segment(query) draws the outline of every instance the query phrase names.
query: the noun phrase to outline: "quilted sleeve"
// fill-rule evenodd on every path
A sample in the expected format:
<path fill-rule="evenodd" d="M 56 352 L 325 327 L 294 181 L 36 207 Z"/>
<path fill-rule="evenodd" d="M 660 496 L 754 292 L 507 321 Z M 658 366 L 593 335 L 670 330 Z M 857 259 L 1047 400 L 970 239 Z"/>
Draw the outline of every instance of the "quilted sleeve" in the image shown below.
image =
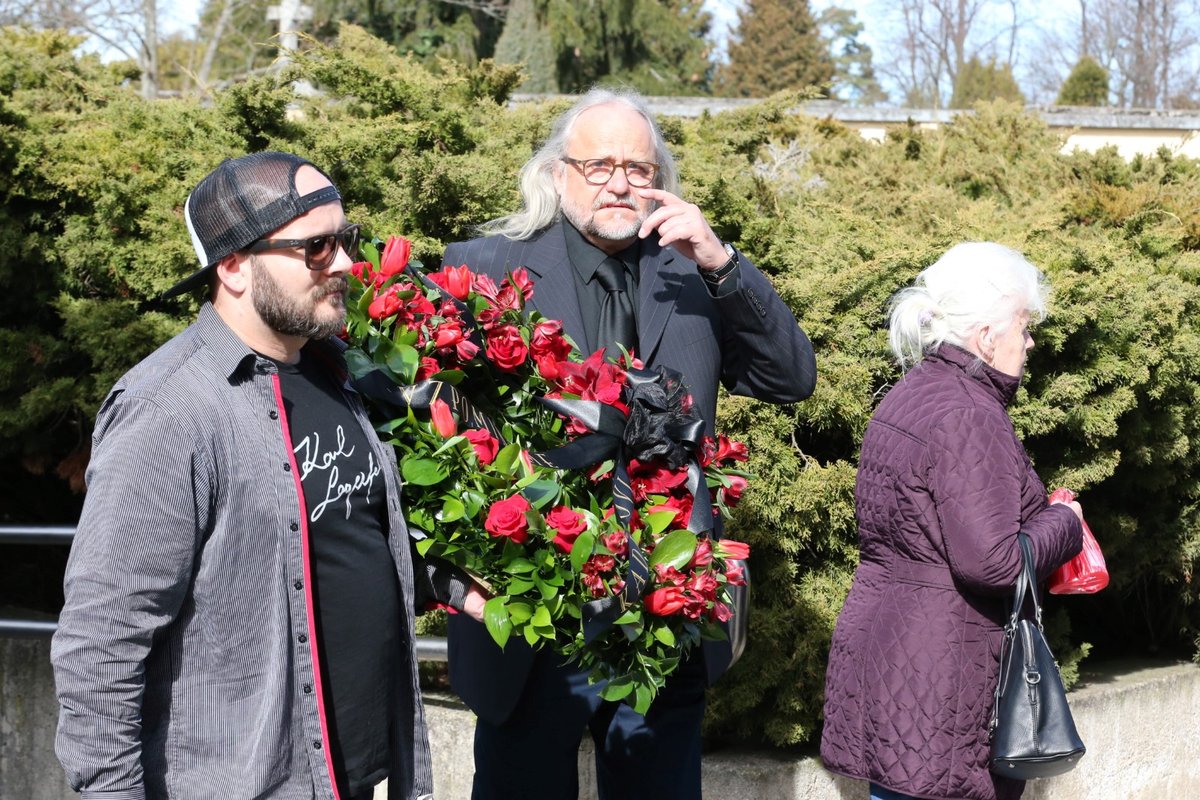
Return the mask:
<path fill-rule="evenodd" d="M 1025 469 L 1011 424 L 1001 408 L 966 407 L 950 411 L 932 427 L 928 447 L 928 484 L 933 498 L 947 561 L 956 580 L 969 590 L 985 594 L 1001 594 L 1011 590 L 1019 570 L 1020 556 L 1016 536 L 1021 528 L 1021 484 Z"/>

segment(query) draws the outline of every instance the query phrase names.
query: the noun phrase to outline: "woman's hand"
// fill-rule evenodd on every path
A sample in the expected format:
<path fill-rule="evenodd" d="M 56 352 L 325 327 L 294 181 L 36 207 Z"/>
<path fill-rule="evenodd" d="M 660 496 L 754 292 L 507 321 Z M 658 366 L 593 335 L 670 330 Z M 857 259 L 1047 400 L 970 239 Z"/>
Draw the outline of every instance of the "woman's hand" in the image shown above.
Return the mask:
<path fill-rule="evenodd" d="M 1081 504 L 1077 501 L 1073 500 L 1069 502 L 1057 501 L 1052 501 L 1051 505 L 1058 504 L 1068 505 L 1082 523 L 1083 519 Z"/>

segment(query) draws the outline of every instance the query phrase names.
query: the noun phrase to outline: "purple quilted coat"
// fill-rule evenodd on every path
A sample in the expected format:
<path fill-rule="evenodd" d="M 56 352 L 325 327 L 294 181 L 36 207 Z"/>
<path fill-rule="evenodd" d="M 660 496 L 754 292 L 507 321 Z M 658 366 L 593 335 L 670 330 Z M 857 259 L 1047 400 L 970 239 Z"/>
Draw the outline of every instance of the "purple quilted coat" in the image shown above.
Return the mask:
<path fill-rule="evenodd" d="M 1081 526 L 1068 505 L 1048 506 L 1047 495 L 1005 411 L 1021 380 L 991 369 L 963 349 L 945 344 L 906 375 L 883 399 L 864 436 L 856 487 L 856 509 L 860 541 L 860 563 L 833 636 L 827 674 L 821 756 L 828 769 L 920 798 L 986 800 L 1019 798 L 1025 784 L 993 776 L 988 769 L 988 727 L 1006 613 L 1021 560 L 1016 535 L 1023 529 L 1033 541 L 1039 575 L 1043 577 L 1081 550 Z"/>

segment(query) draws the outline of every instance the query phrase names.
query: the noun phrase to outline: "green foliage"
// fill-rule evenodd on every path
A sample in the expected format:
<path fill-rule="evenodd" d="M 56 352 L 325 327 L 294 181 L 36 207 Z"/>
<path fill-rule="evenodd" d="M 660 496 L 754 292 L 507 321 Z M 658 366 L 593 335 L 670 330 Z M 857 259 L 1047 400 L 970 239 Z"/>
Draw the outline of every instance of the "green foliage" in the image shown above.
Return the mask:
<path fill-rule="evenodd" d="M 834 68 L 826 43 L 821 37 L 807 1 L 781 0 L 750 0 L 738 12 L 738 26 L 728 46 L 730 62 L 721 69 L 720 84 L 723 95 L 746 97 L 764 97 L 780 90 L 799 90 L 815 85 L 824 96 L 829 94 L 828 85 L 834 75 Z"/>
<path fill-rule="evenodd" d="M 960 68 L 955 77 L 952 96 L 948 107 L 954 109 L 966 109 L 981 101 L 1003 100 L 1023 104 L 1025 100 L 1014 78 L 1010 64 L 997 64 L 993 58 L 985 64 L 975 55 Z"/>
<path fill-rule="evenodd" d="M 496 46 L 496 58 L 505 63 L 525 63 L 529 76 L 523 91 L 548 93 L 585 91 L 596 83 L 625 84 L 653 96 L 706 93 L 712 68 L 706 39 L 711 19 L 701 3 L 693 0 L 512 0 L 505 25 Z"/>
<path fill-rule="evenodd" d="M 1084 56 L 1079 61 L 1063 83 L 1056 101 L 1056 105 L 1096 107 L 1109 105 L 1109 75 L 1107 70 L 1094 59 L 1089 56 Z"/>
<path fill-rule="evenodd" d="M 833 69 L 831 96 L 838 99 L 843 99 L 857 105 L 870 106 L 882 104 L 887 100 L 887 96 L 879 83 L 875 73 L 872 49 L 859 39 L 865 29 L 863 23 L 859 22 L 855 11 L 834 6 L 824 9 L 818 18 L 817 22 L 831 50 Z"/>
<path fill-rule="evenodd" d="M 701 205 L 719 236 L 733 241 L 768 273 L 816 345 L 820 377 L 814 398 L 787 408 L 727 396 L 720 405 L 721 428 L 749 442 L 756 475 L 730 531 L 753 546 L 754 599 L 750 646 L 742 661 L 711 695 L 710 734 L 787 745 L 813 741 L 819 729 L 825 649 L 857 560 L 852 492 L 858 443 L 878 398 L 899 376 L 886 350 L 884 313 L 889 297 L 952 244 L 967 239 L 995 240 L 1020 249 L 1047 272 L 1054 290 L 1050 317 L 1040 325 L 1013 418 L 1043 479 L 1075 489 L 1113 570 L 1110 587 L 1095 597 L 1048 598 L 1068 675 L 1091 644 L 1094 654 L 1189 654 L 1200 642 L 1200 330 L 1200 163 L 1165 151 L 1126 162 L 1112 149 L 1062 155 L 1060 138 L 1012 103 L 983 104 L 936 131 L 901 125 L 875 144 L 834 122 L 796 115 L 797 94 L 782 94 L 733 113 L 664 121 L 689 199 Z M 180 212 L 189 187 L 223 158 L 263 146 L 295 150 L 330 170 L 346 197 L 348 214 L 374 232 L 403 232 L 415 240 L 415 254 L 431 264 L 447 242 L 470 236 L 471 226 L 516 208 L 515 174 L 565 103 L 505 106 L 518 70 L 486 63 L 431 68 L 348 26 L 336 44 L 315 46 L 292 69 L 326 91 L 305 99 L 271 78 L 218 93 L 213 104 L 136 99 L 120 73 L 72 53 L 71 39 L 54 34 L 0 34 L 0 337 L 0 510 L 34 507 L 31 475 L 40 475 L 46 497 L 80 475 L 97 402 L 118 374 L 192 318 L 196 304 L 155 305 L 157 294 L 195 267 Z"/>

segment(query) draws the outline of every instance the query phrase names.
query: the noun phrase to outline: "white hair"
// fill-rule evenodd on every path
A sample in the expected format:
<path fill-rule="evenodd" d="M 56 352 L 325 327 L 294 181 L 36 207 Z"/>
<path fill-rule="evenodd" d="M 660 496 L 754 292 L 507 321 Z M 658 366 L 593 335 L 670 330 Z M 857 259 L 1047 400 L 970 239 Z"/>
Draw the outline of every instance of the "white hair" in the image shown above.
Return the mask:
<path fill-rule="evenodd" d="M 893 299 L 890 308 L 889 343 L 901 368 L 907 369 L 945 342 L 965 347 L 977 329 L 987 325 L 994 336 L 1003 333 L 1018 313 L 1027 312 L 1033 322 L 1044 318 L 1049 288 L 1042 273 L 1016 250 L 991 242 L 968 242 L 956 245 L 918 275 L 913 285 L 898 292 Z"/>
<path fill-rule="evenodd" d="M 575 123 L 581 114 L 594 107 L 606 105 L 622 105 L 640 114 L 650 128 L 655 160 L 659 167 L 655 180 L 655 187 L 676 194 L 680 194 L 678 169 L 659 128 L 641 96 L 634 90 L 593 88 L 557 119 L 549 137 L 519 171 L 519 187 L 523 206 L 515 213 L 495 219 L 480 226 L 480 233 L 502 235 L 512 239 L 524 240 L 553 223 L 560 213 L 560 201 L 555 184 L 555 171 L 562 168 L 561 158 L 566 155 L 567 145 Z"/>

